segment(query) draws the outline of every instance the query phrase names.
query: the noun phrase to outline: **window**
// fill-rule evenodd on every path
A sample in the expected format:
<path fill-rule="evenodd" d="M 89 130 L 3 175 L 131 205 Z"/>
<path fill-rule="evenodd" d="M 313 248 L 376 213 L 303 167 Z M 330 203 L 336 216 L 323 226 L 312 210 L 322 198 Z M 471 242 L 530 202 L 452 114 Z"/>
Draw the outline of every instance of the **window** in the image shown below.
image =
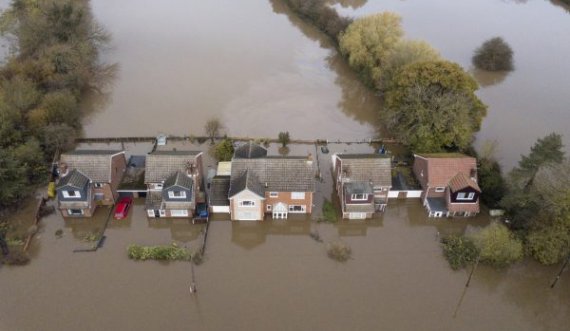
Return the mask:
<path fill-rule="evenodd" d="M 67 210 L 68 214 L 68 215 L 73 216 L 79 216 L 83 215 L 83 210 L 79 209 L 69 209 Z"/>
<path fill-rule="evenodd" d="M 161 184 L 152 184 L 151 189 L 158 190 L 162 190 L 163 188 L 163 184 L 159 183 Z"/>
<path fill-rule="evenodd" d="M 255 201 L 247 200 L 240 200 L 239 202 L 239 206 L 242 207 L 254 207 L 255 205 Z"/>
<path fill-rule="evenodd" d="M 435 190 L 435 192 L 440 193 L 445 191 L 445 187 L 436 187 Z"/>
<path fill-rule="evenodd" d="M 266 210 L 269 212 L 273 211 L 272 210 L 272 205 L 267 204 L 269 205 L 266 206 Z"/>
<path fill-rule="evenodd" d="M 270 192 L 270 197 L 273 198 L 277 198 L 278 196 L 278 192 Z"/>
<path fill-rule="evenodd" d="M 172 217 L 187 217 L 188 215 L 188 211 L 186 210 L 171 210 L 170 212 Z"/>
<path fill-rule="evenodd" d="M 166 211 L 164 210 L 159 210 L 159 213 L 160 217 L 165 217 L 166 215 Z"/>
<path fill-rule="evenodd" d="M 351 196 L 351 200 L 361 201 L 365 201 L 368 200 L 368 194 L 352 194 Z"/>
<path fill-rule="evenodd" d="M 289 212 L 294 213 L 304 213 L 305 211 L 305 205 L 290 205 L 289 208 Z"/>
<path fill-rule="evenodd" d="M 305 199 L 305 192 L 292 192 L 291 195 L 291 199 L 295 199 L 300 200 Z"/>
<path fill-rule="evenodd" d="M 168 197 L 172 199 L 185 199 L 186 197 L 186 192 L 184 191 L 168 191 Z"/>
<path fill-rule="evenodd" d="M 459 192 L 457 196 L 457 200 L 473 200 L 475 193 L 473 192 L 471 192 L 467 194 L 464 192 Z"/>
<path fill-rule="evenodd" d="M 94 183 L 94 187 L 97 188 L 102 188 L 104 184 L 102 183 Z"/>
<path fill-rule="evenodd" d="M 81 198 L 81 194 L 80 191 L 68 190 L 62 192 L 64 198 Z"/>

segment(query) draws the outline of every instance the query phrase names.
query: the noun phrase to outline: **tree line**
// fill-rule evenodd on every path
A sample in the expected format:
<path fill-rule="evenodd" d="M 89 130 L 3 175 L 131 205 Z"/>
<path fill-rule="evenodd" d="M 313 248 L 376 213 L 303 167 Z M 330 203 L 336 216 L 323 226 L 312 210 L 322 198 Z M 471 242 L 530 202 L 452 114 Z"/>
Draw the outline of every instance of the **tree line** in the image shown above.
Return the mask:
<path fill-rule="evenodd" d="M 102 28 L 92 19 L 88 1 L 56 0 L 14 0 L 0 18 L 0 31 L 3 37 L 11 41 L 12 50 L 0 71 L 0 210 L 17 203 L 30 193 L 37 184 L 45 181 L 48 170 L 45 163 L 51 160 L 56 149 L 65 150 L 71 148 L 75 139 L 81 132 L 81 119 L 86 107 L 82 103 L 88 93 L 98 93 L 114 67 L 99 63 L 99 51 L 109 38 Z"/>

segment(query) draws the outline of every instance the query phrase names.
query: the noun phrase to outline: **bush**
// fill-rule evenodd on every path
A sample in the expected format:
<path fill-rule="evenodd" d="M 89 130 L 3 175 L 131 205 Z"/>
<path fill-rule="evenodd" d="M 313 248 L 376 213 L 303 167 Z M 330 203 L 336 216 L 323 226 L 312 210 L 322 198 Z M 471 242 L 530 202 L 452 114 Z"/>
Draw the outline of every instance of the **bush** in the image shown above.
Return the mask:
<path fill-rule="evenodd" d="M 24 252 L 17 250 L 12 250 L 7 256 L 3 257 L 2 263 L 3 263 L 7 265 L 25 265 L 29 263 L 30 259 L 28 255 Z"/>
<path fill-rule="evenodd" d="M 506 191 L 506 184 L 502 174 L 500 166 L 497 161 L 486 159 L 481 159 L 481 161 L 478 173 L 480 187 L 482 191 L 481 196 L 481 201 L 490 208 L 494 208 L 498 207 L 500 202 L 504 196 Z"/>
<path fill-rule="evenodd" d="M 457 270 L 465 267 L 469 264 L 474 263 L 479 253 L 477 248 L 472 240 L 463 236 L 453 235 L 442 239 L 443 250 L 444 254 L 450 265 L 453 270 Z"/>
<path fill-rule="evenodd" d="M 498 223 L 493 223 L 474 235 L 473 236 L 473 241 L 480 252 L 480 261 L 498 267 L 505 267 L 522 259 L 523 255 L 523 246 L 521 241 L 515 238 L 508 228 L 502 224 Z"/>
<path fill-rule="evenodd" d="M 490 71 L 508 71 L 513 70 L 513 52 L 510 46 L 500 37 L 496 37 L 486 41 L 476 50 L 472 60 L 473 63 L 477 68 Z"/>
<path fill-rule="evenodd" d="M 188 249 L 179 247 L 174 243 L 168 246 L 149 246 L 131 245 L 127 248 L 128 258 L 135 260 L 172 260 L 170 261 L 178 260 L 189 261 L 192 257 L 191 253 Z"/>
<path fill-rule="evenodd" d="M 327 253 L 330 258 L 339 262 L 346 262 L 351 256 L 352 251 L 351 250 L 350 246 L 343 242 L 337 241 L 338 242 L 333 242 L 328 244 L 327 247 Z"/>

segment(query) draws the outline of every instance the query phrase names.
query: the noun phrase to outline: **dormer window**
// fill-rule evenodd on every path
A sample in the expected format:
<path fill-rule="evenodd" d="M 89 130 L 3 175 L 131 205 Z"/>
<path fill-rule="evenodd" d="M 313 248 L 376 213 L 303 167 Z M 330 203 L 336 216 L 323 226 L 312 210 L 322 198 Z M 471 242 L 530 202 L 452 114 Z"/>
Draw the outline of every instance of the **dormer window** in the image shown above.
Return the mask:
<path fill-rule="evenodd" d="M 168 194 L 169 198 L 174 199 L 185 199 L 186 197 L 186 192 L 184 191 L 168 191 Z"/>
<path fill-rule="evenodd" d="M 467 193 L 463 192 L 459 192 L 457 196 L 457 200 L 466 200 L 470 201 L 474 199 L 475 195 L 475 193 L 473 192 Z"/>
<path fill-rule="evenodd" d="M 368 194 L 351 194 L 351 200 L 354 201 L 364 201 L 368 200 Z"/>
<path fill-rule="evenodd" d="M 67 190 L 62 192 L 64 198 L 81 198 L 81 194 L 80 191 L 71 190 Z"/>

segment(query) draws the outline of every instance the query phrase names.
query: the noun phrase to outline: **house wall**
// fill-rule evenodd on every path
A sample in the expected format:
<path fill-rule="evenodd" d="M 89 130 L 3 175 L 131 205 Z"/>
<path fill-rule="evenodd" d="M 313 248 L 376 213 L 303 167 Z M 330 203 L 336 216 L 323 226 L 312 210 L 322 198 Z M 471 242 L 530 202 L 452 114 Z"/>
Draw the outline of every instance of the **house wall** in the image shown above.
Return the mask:
<path fill-rule="evenodd" d="M 265 192 L 264 213 L 271 213 L 271 211 L 267 211 L 267 205 L 274 205 L 280 202 L 289 205 L 305 205 L 305 209 L 307 214 L 312 214 L 313 192 L 305 192 L 305 199 L 291 199 L 291 192 L 278 192 L 278 198 L 270 198 L 270 192 Z"/>
<path fill-rule="evenodd" d="M 350 194 L 345 193 L 344 200 L 345 203 L 348 204 L 369 204 L 373 202 L 375 194 L 368 194 L 368 196 L 367 200 L 352 200 Z"/>
<path fill-rule="evenodd" d="M 239 216 L 240 212 L 251 212 L 255 213 L 255 220 L 263 220 L 264 215 L 265 211 L 265 205 L 263 200 L 257 195 L 250 191 L 246 190 L 239 193 L 230 199 L 230 212 L 232 221 L 240 220 Z M 255 202 L 255 207 L 239 207 L 239 200 L 250 200 Z"/>
<path fill-rule="evenodd" d="M 455 203 L 472 203 L 478 201 L 479 196 L 479 192 L 477 192 L 474 188 L 468 187 L 461 190 L 451 194 L 450 198 L 450 202 Z M 471 200 L 458 200 L 457 197 L 459 193 L 464 193 L 467 195 L 470 193 L 474 193 L 474 198 Z"/>
<path fill-rule="evenodd" d="M 111 164 L 111 189 L 114 201 L 118 200 L 118 194 L 117 189 L 121 181 L 126 170 L 127 164 L 126 158 L 124 152 L 116 155 L 112 157 Z"/>
<path fill-rule="evenodd" d="M 413 172 L 421 186 L 424 190 L 425 190 L 427 186 L 428 172 L 428 167 L 427 160 L 421 157 L 417 156 L 415 156 L 413 167 Z M 421 176 L 422 172 L 423 170 L 423 176 Z"/>
<path fill-rule="evenodd" d="M 450 194 L 446 196 L 447 207 L 448 211 L 451 215 L 448 216 L 453 216 L 453 214 L 458 213 L 462 213 L 469 212 L 472 216 L 480 212 L 480 207 L 478 198 L 473 202 L 468 202 L 456 203 L 452 202 L 451 198 L 451 194 Z"/>
<path fill-rule="evenodd" d="M 101 205 L 113 205 L 118 197 L 118 193 L 117 192 L 113 190 L 113 188 L 112 184 L 108 183 L 100 183 L 102 184 L 102 188 L 97 188 L 93 186 L 93 191 L 94 195 L 98 194 L 102 194 L 104 199 L 96 201 L 96 204 Z"/>

